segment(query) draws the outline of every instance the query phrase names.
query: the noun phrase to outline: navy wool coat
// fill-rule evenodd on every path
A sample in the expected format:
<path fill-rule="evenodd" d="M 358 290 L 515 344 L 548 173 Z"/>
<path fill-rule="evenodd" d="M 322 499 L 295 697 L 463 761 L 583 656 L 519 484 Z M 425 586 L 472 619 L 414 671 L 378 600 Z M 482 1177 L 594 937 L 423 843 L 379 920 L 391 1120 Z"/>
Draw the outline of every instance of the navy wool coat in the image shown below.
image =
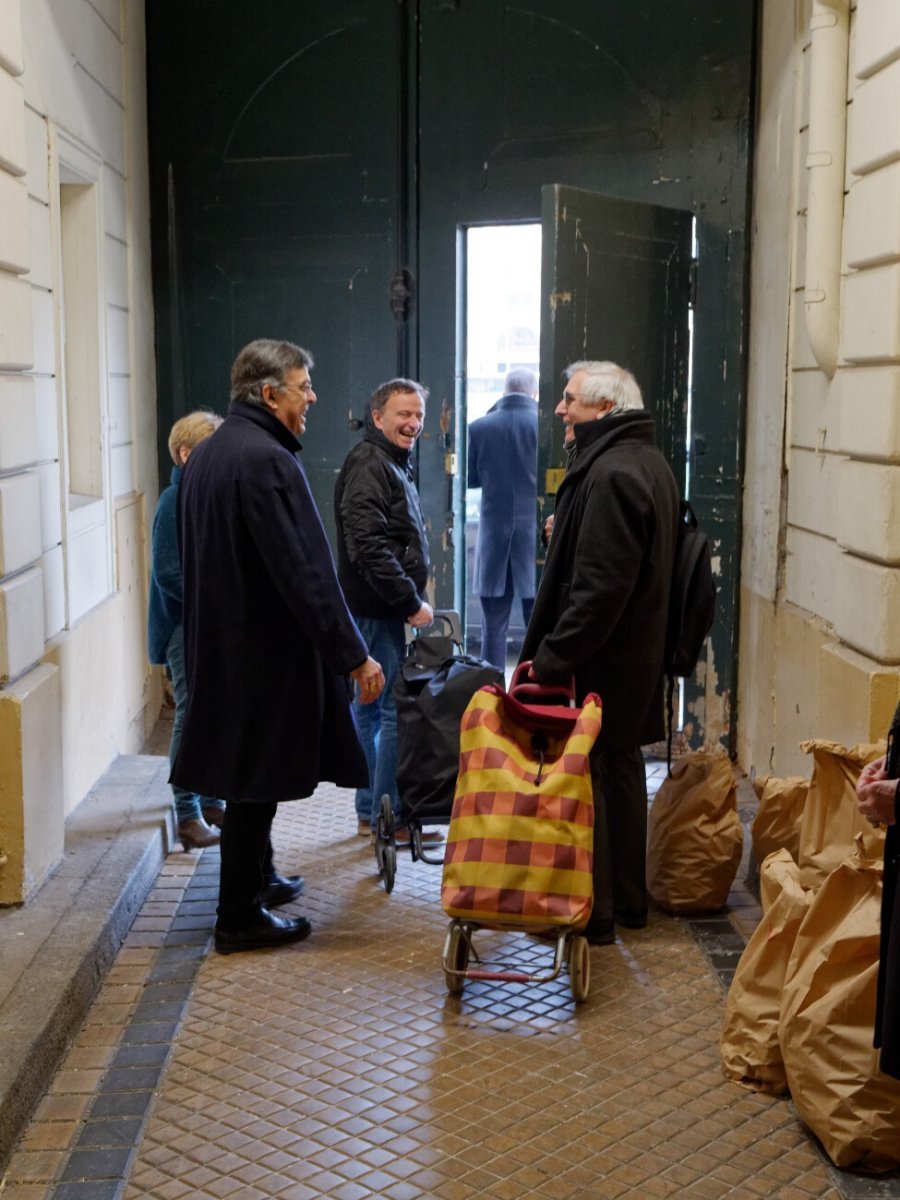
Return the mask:
<path fill-rule="evenodd" d="M 533 660 L 535 676 L 543 683 L 567 682 L 574 674 L 579 701 L 588 691 L 598 692 L 604 705 L 599 743 L 630 747 L 651 743 L 664 735 L 663 668 L 669 594 L 677 530 L 679 499 L 677 485 L 669 465 L 655 444 L 653 416 L 643 411 L 628 411 L 575 425 L 577 453 L 557 493 L 554 524 L 545 566 L 521 653 L 521 661 Z"/>
<path fill-rule="evenodd" d="M 188 700 L 179 752 L 172 771 L 171 781 L 191 792 L 236 800 L 279 801 L 308 796 L 322 780 L 344 786 L 365 786 L 369 775 L 350 706 L 349 672 L 362 664 L 368 653 L 339 587 L 330 548 L 304 472 L 295 456 L 301 445 L 287 427 L 265 408 L 237 402 L 219 429 L 194 449 L 186 466 L 178 492 L 178 533 L 181 552 Z"/>
<path fill-rule="evenodd" d="M 502 397 L 486 415 L 472 422 L 469 428 L 468 487 L 482 489 L 481 513 L 476 542 L 473 593 L 480 596 L 495 597 L 505 595 L 508 568 L 511 564 L 514 595 L 529 599 L 535 594 L 536 503 L 538 404 L 525 394 L 511 393 Z"/>

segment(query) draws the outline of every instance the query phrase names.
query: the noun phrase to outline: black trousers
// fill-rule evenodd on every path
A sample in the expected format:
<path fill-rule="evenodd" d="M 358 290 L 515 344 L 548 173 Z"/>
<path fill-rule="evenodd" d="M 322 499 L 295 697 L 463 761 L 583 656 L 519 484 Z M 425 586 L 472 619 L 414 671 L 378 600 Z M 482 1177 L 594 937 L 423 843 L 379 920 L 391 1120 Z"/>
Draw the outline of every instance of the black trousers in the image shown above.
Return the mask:
<path fill-rule="evenodd" d="M 220 843 L 221 862 L 219 900 L 217 911 L 219 927 L 230 932 L 237 932 L 251 926 L 259 920 L 261 909 L 260 897 L 263 889 L 274 873 L 272 848 L 270 834 L 277 807 L 276 803 L 248 801 L 229 801 L 226 805 Z"/>
<path fill-rule="evenodd" d="M 590 924 L 590 928 L 605 928 L 617 920 L 623 925 L 638 927 L 646 923 L 647 911 L 646 869 L 647 805 L 646 776 L 641 748 L 595 744 L 590 756 L 595 813 L 594 838 L 594 903 Z"/>

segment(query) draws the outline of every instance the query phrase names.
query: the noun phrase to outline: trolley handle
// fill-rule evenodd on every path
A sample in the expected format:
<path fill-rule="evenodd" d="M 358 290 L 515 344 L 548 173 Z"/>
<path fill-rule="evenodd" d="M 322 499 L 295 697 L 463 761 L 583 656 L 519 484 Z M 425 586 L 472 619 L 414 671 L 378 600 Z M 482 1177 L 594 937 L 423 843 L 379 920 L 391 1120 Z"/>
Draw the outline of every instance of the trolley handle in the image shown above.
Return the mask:
<path fill-rule="evenodd" d="M 576 706 L 574 677 L 566 684 L 542 684 L 528 678 L 528 671 L 531 666 L 531 661 L 524 661 L 516 666 L 507 694 L 523 703 L 531 703 L 549 698 L 562 699 L 570 707 Z"/>

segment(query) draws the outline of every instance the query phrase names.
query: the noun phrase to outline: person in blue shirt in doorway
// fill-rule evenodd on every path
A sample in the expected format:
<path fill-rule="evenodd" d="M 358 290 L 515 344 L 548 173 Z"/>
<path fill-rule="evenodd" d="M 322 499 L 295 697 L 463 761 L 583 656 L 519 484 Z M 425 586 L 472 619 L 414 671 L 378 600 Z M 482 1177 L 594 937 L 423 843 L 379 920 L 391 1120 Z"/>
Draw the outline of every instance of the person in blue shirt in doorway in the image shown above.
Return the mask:
<path fill-rule="evenodd" d="M 469 426 L 468 488 L 482 488 L 481 511 L 476 543 L 473 592 L 480 597 L 482 612 L 482 657 L 501 670 L 505 670 L 507 634 L 514 595 L 521 599 L 524 626 L 528 625 L 534 601 L 535 587 L 538 379 L 532 370 L 520 366 L 509 371 L 504 380 L 504 396 L 484 415 Z"/>

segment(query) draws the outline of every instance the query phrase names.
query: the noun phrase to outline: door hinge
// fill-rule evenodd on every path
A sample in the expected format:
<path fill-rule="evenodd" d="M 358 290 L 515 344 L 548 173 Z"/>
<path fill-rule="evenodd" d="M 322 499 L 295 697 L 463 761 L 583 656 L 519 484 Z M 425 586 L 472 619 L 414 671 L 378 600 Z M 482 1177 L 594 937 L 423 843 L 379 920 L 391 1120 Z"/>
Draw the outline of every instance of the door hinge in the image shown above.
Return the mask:
<path fill-rule="evenodd" d="M 698 262 L 696 258 L 691 260 L 689 272 L 689 294 L 688 301 L 690 309 L 695 309 L 697 300 Z"/>

